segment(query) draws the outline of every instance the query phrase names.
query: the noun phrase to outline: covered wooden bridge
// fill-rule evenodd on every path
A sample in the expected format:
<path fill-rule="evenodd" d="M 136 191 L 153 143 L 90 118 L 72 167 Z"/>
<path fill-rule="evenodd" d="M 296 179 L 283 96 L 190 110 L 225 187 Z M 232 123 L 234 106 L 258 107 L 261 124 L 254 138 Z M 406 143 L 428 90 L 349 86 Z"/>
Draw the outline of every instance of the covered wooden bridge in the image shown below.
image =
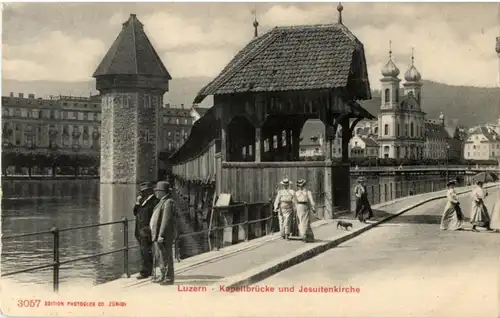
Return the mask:
<path fill-rule="evenodd" d="M 240 51 L 215 79 L 204 87 L 195 98 L 194 103 L 199 103 L 207 96 L 214 95 L 214 106 L 196 122 L 186 143 L 169 158 L 175 179 L 184 185 L 205 184 L 213 183 L 216 194 L 230 193 L 235 201 L 244 202 L 266 201 L 273 197 L 282 178 L 287 177 L 294 181 L 305 178 L 319 206 L 324 206 L 317 212 L 325 218 L 331 218 L 336 211 L 350 209 L 350 188 L 348 146 L 355 125 L 364 118 L 370 119 L 375 118 L 355 101 L 371 99 L 371 94 L 363 45 L 340 20 L 338 24 L 277 27 L 251 41 L 244 49 Z M 303 126 L 307 119 L 319 119 L 324 123 L 328 142 L 324 161 L 299 161 L 299 137 Z M 332 163 L 332 142 L 336 138 L 342 138 L 342 164 Z"/>

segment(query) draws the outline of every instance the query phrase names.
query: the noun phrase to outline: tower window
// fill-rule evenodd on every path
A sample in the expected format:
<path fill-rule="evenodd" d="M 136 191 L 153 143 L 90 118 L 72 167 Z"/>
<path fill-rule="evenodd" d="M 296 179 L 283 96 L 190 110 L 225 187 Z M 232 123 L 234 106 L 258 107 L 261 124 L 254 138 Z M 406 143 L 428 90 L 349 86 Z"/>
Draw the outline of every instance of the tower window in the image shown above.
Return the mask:
<path fill-rule="evenodd" d="M 412 122 L 410 125 L 410 136 L 413 137 L 414 137 L 414 126 Z"/>
<path fill-rule="evenodd" d="M 389 103 L 390 103 L 390 91 L 389 89 L 385 89 L 384 96 L 384 100 L 386 104 Z"/>
<path fill-rule="evenodd" d="M 400 134 L 400 126 L 398 123 L 396 127 L 397 129 L 397 136 L 401 135 Z"/>
<path fill-rule="evenodd" d="M 388 124 L 385 124 L 384 127 L 384 135 L 388 135 L 389 133 L 389 128 Z"/>

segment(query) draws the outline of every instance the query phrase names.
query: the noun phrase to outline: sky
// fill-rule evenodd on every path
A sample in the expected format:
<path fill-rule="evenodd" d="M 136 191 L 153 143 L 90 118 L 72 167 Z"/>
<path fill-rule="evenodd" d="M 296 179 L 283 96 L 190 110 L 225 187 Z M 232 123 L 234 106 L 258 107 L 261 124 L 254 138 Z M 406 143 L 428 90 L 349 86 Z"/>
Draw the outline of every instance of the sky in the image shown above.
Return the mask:
<path fill-rule="evenodd" d="M 93 72 L 121 29 L 121 24 L 126 21 L 131 13 L 135 13 L 144 26 L 146 32 L 162 60 L 174 78 L 201 76 L 215 77 L 237 52 L 253 38 L 253 10 L 256 9 L 260 35 L 275 26 L 310 24 L 336 23 L 338 19 L 337 3 L 279 3 L 12 3 L 3 5 L 3 41 L 2 74 L 4 78 L 22 80 L 90 81 Z M 499 64 L 495 48 L 495 39 L 499 34 L 500 20 L 496 3 L 343 3 L 343 22 L 364 45 L 371 87 L 375 89 L 380 88 L 380 70 L 388 62 L 389 41 L 392 41 L 393 60 L 401 70 L 401 78 L 411 62 L 411 52 L 414 47 L 415 65 L 425 79 L 453 85 L 496 86 Z"/>

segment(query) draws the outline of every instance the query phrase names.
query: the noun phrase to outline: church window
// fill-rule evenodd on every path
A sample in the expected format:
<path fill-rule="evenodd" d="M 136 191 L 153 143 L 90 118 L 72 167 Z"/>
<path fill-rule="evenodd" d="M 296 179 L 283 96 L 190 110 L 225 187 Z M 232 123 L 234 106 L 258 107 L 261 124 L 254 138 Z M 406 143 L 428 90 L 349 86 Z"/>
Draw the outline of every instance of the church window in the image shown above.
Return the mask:
<path fill-rule="evenodd" d="M 384 135 L 388 135 L 389 133 L 389 128 L 388 124 L 385 124 L 384 127 Z"/>
<path fill-rule="evenodd" d="M 405 124 L 405 134 L 403 135 L 408 136 L 408 124 Z"/>
<path fill-rule="evenodd" d="M 399 89 L 396 89 L 396 103 L 399 103 Z"/>
<path fill-rule="evenodd" d="M 400 126 L 398 123 L 396 127 L 397 128 L 397 132 L 396 135 L 399 136 L 400 134 Z"/>
<path fill-rule="evenodd" d="M 385 89 L 384 96 L 384 100 L 386 104 L 389 103 L 390 103 L 390 91 L 389 89 Z"/>
<path fill-rule="evenodd" d="M 410 125 L 410 136 L 413 137 L 414 137 L 414 125 L 412 122 Z"/>

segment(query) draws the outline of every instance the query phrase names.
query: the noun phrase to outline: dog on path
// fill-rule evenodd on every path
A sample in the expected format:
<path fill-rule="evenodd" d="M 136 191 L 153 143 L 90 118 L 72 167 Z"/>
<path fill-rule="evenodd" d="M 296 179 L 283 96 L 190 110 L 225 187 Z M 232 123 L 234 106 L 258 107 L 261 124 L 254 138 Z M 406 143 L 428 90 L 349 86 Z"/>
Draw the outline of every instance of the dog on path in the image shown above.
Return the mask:
<path fill-rule="evenodd" d="M 346 221 L 338 220 L 336 226 L 338 230 L 340 228 L 338 227 L 345 229 L 343 230 L 348 230 L 348 229 L 353 227 L 352 223 Z"/>

